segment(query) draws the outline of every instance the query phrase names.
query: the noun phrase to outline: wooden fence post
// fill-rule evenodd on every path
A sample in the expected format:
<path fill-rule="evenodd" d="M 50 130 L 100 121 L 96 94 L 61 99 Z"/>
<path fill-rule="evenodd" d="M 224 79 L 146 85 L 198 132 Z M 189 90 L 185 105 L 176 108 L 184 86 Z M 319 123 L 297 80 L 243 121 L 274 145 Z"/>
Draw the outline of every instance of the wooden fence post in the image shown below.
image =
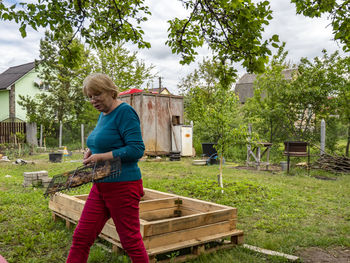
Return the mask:
<path fill-rule="evenodd" d="M 81 148 L 83 152 L 85 148 L 84 145 L 84 124 L 81 124 Z"/>
<path fill-rule="evenodd" d="M 31 145 L 38 146 L 37 135 L 37 124 L 35 123 L 26 123 L 26 139 L 27 143 Z"/>
<path fill-rule="evenodd" d="M 40 147 L 42 147 L 43 141 L 43 126 L 41 123 L 40 128 Z"/>
<path fill-rule="evenodd" d="M 321 122 L 321 139 L 320 146 L 321 150 L 320 154 L 323 155 L 325 152 L 325 148 L 326 132 L 326 124 L 324 119 L 322 119 Z"/>

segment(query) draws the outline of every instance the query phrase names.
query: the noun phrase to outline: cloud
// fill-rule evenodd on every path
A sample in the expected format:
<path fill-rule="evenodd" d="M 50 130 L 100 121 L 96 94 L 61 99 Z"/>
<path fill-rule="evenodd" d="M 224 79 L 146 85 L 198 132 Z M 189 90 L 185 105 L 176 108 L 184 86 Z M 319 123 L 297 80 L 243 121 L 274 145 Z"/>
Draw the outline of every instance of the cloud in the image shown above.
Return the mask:
<path fill-rule="evenodd" d="M 270 37 L 274 34 L 278 34 L 281 41 L 286 41 L 286 48 L 289 52 L 288 60 L 297 63 L 301 57 L 306 57 L 310 59 L 322 55 L 321 51 L 325 48 L 330 52 L 341 49 L 333 39 L 332 30 L 330 26 L 326 26 L 331 22 L 325 17 L 318 19 L 307 18 L 301 15 L 296 15 L 295 6 L 288 1 L 271 0 L 270 3 L 274 18 L 263 34 L 264 40 Z M 126 45 L 133 51 L 138 51 L 139 58 L 143 59 L 147 65 L 154 65 L 157 71 L 162 78 L 163 85 L 175 92 L 180 79 L 184 77 L 195 69 L 198 64 L 192 63 L 191 65 L 183 66 L 179 64 L 181 57 L 172 53 L 169 47 L 165 45 L 168 35 L 168 25 L 167 21 L 176 17 L 183 18 L 187 17 L 188 13 L 179 1 L 173 0 L 146 0 L 145 4 L 149 6 L 152 14 L 148 21 L 141 25 L 145 33 L 144 38 L 151 43 L 152 48 L 139 50 L 135 45 Z M 18 26 L 14 23 L 0 21 L 0 72 L 5 71 L 8 67 L 23 64 L 38 59 L 40 38 L 44 36 L 43 31 L 38 32 L 28 29 L 28 33 L 26 38 L 22 39 L 18 30 Z M 196 62 L 202 61 L 203 57 L 212 55 L 206 48 L 201 48 Z M 245 70 L 238 64 L 236 64 L 240 76 L 244 74 Z M 154 86 L 158 88 L 158 80 L 154 80 Z"/>
<path fill-rule="evenodd" d="M 33 61 L 39 57 L 39 46 L 40 40 L 42 33 L 29 29 L 27 33 L 28 33 L 26 38 L 22 38 L 18 29 L 18 25 L 12 22 L 8 22 L 0 21 L 0 32 L 2 33 L 0 36 L 0 72 L 4 71 L 10 67 L 19 65 Z"/>

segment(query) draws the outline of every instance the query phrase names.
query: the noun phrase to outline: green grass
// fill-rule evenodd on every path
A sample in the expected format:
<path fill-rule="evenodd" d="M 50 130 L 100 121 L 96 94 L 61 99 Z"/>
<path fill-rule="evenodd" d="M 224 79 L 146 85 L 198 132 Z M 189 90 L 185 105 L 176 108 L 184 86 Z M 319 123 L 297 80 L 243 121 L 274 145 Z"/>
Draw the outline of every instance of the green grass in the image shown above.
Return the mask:
<path fill-rule="evenodd" d="M 218 166 L 192 166 L 192 159 L 184 159 L 180 162 L 152 162 L 144 161 L 140 162 L 145 187 L 237 207 L 238 211 L 238 221 L 237 228 L 245 232 L 245 243 L 272 250 L 297 255 L 301 249 L 315 246 L 323 248 L 337 246 L 350 247 L 350 175 L 336 175 L 320 171 L 314 171 L 308 176 L 305 170 L 292 168 L 291 176 L 281 172 L 262 172 L 233 169 L 229 164 L 225 165 L 223 173 L 225 191 L 223 195 L 217 185 Z M 6 258 L 9 263 L 65 262 L 71 243 L 73 229 L 66 229 L 64 221 L 53 222 L 48 205 L 48 200 L 43 197 L 44 188 L 23 188 L 23 172 L 43 170 L 48 170 L 50 176 L 75 168 L 82 164 L 74 161 L 81 159 L 81 154 L 65 157 L 63 163 L 49 163 L 47 153 L 25 158 L 34 160 L 35 164 L 17 165 L 10 163 L 0 163 L 0 254 Z M 282 258 L 265 256 L 240 247 L 199 257 L 191 262 L 284 262 Z M 94 245 L 91 250 L 89 262 L 131 262 L 124 256 L 111 254 Z M 89 193 L 90 184 L 67 193 L 72 194 Z M 320 180 L 314 177 L 318 175 L 325 177 L 336 178 L 336 180 Z M 5 175 L 12 175 L 7 179 Z M 102 242 L 109 247 L 107 242 Z"/>

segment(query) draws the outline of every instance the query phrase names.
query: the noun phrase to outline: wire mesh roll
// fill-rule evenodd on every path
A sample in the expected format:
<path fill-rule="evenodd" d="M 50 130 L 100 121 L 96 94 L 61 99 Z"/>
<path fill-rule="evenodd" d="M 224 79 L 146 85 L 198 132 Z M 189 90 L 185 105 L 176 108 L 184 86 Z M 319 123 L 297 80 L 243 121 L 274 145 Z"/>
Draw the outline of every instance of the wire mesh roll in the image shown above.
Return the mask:
<path fill-rule="evenodd" d="M 118 177 L 121 172 L 121 161 L 119 157 L 113 158 L 115 159 L 104 161 L 98 162 L 93 165 L 86 165 L 78 167 L 77 169 L 53 176 L 53 177 L 46 190 L 44 196 L 52 195 L 56 193 L 64 190 L 68 190 L 76 187 L 108 177 Z"/>

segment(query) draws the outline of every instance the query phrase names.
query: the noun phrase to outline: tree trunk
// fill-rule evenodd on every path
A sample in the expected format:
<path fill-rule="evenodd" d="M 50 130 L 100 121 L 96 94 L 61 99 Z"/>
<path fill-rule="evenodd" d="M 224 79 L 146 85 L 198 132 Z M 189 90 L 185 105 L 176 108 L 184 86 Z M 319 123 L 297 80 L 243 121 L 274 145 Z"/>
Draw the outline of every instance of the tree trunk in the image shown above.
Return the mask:
<path fill-rule="evenodd" d="M 272 142 L 273 134 L 273 122 L 271 118 L 270 121 L 270 141 L 268 142 Z"/>

